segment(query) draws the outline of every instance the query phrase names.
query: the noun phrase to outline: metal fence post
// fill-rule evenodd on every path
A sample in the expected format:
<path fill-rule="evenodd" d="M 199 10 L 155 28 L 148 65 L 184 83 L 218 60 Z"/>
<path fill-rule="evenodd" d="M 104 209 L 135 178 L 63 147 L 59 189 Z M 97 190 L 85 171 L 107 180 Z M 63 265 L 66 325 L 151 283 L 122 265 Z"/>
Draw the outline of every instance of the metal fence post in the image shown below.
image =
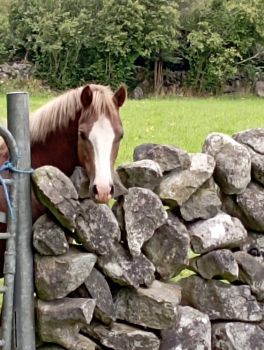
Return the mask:
<path fill-rule="evenodd" d="M 18 204 L 17 219 L 17 242 L 16 246 L 17 250 L 15 286 L 14 313 L 14 348 L 20 350 L 35 350 L 35 336 L 34 313 L 34 287 L 33 268 L 32 245 L 32 224 L 31 199 L 30 174 L 24 173 L 19 173 L 17 181 Z M 16 93 L 11 93 L 7 95 L 7 110 L 8 128 L 13 135 L 16 141 L 18 149 L 18 157 L 17 168 L 22 170 L 31 168 L 30 132 L 29 127 L 29 98 L 27 93 L 20 92 Z"/>

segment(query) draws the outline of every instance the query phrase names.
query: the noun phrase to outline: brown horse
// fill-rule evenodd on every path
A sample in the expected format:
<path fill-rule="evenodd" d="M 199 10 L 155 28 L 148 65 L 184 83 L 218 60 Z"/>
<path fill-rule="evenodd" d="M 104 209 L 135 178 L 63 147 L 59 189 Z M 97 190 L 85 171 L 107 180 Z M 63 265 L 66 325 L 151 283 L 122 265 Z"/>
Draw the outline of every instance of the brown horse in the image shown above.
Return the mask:
<path fill-rule="evenodd" d="M 126 98 L 126 89 L 122 86 L 114 93 L 107 87 L 96 85 L 86 85 L 86 86 L 72 90 L 55 99 L 35 112 L 30 120 L 32 168 L 36 168 L 45 165 L 52 165 L 58 168 L 67 175 L 70 176 L 77 165 L 81 165 L 85 168 L 90 181 L 90 195 L 96 202 L 107 203 L 114 193 L 113 178 L 113 169 L 123 132 L 122 124 L 120 119 L 119 110 Z M 33 196 L 32 205 L 33 222 L 45 211 Z M 8 152 L 4 142 L 0 147 L 0 165 L 8 159 Z M 0 276 L 2 276 L 5 245 L 5 241 L 0 241 Z M 0 195 L 0 210 L 6 211 L 6 204 L 2 189 Z M 0 224 L 0 231 L 5 230 L 4 226 Z"/>

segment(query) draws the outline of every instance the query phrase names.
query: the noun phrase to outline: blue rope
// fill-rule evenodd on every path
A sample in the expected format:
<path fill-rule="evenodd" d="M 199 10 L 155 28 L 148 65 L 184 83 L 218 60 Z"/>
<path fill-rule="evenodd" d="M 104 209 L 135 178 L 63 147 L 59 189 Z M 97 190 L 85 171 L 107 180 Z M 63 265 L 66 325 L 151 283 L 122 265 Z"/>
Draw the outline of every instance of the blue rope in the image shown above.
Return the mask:
<path fill-rule="evenodd" d="M 7 160 L 9 161 L 4 162 L 0 167 L 0 173 L 7 170 L 18 173 L 25 174 L 31 174 L 33 171 L 33 169 L 19 169 L 14 166 L 11 161 Z M 14 212 L 11 200 L 10 199 L 8 188 L 8 187 L 5 182 L 5 180 L 0 174 L 0 184 L 2 185 L 4 192 L 5 197 L 10 214 L 13 219 L 14 217 Z"/>

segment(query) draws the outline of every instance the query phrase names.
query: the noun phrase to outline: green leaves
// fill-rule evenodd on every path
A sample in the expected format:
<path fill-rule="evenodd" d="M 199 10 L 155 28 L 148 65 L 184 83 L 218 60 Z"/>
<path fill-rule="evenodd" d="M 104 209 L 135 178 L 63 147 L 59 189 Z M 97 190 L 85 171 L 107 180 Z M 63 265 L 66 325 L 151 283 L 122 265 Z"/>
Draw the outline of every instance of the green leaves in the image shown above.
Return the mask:
<path fill-rule="evenodd" d="M 80 85 L 87 81 L 110 84 L 114 87 L 122 82 L 132 86 L 137 85 L 136 66 L 139 61 L 151 76 L 154 70 L 153 84 L 157 92 L 162 89 L 164 76 L 168 76 L 174 70 L 184 70 L 187 77 L 186 83 L 198 92 L 217 92 L 230 80 L 238 74 L 252 80 L 256 74 L 263 75 L 264 33 L 264 0 L 194 0 L 74 0 L 9 0 L 0 0 L 1 11 L 0 18 L 0 61 L 11 60 L 29 60 L 36 64 L 36 75 L 50 85 L 62 89 Z"/>

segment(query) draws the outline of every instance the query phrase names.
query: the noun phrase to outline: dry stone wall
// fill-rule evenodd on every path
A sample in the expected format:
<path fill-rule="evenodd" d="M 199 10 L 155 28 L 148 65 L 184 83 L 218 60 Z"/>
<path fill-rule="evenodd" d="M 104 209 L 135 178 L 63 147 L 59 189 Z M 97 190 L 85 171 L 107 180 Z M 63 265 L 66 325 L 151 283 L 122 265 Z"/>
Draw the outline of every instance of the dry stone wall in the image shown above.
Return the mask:
<path fill-rule="evenodd" d="M 116 177 L 116 200 L 112 208 L 94 203 L 88 196 L 88 181 L 82 168 L 77 168 L 70 180 L 56 168 L 47 165 L 34 171 L 33 180 L 35 191 L 40 200 L 50 211 L 36 221 L 33 228 L 33 242 L 35 249 L 35 271 L 37 330 L 40 349 L 91 350 L 96 349 L 137 350 L 210 350 L 260 350 L 264 348 L 264 129 L 254 129 L 238 133 L 232 137 L 219 133 L 210 134 L 206 139 L 201 153 L 190 154 L 174 146 L 150 144 L 139 145 L 135 150 L 133 163 L 118 167 Z M 75 244 L 69 244 L 69 237 L 74 239 Z"/>
<path fill-rule="evenodd" d="M 33 76 L 34 71 L 34 67 L 32 64 L 28 63 L 15 63 L 11 64 L 5 63 L 0 65 L 0 83 L 3 83 L 9 80 L 15 79 L 24 80 L 26 80 Z"/>

